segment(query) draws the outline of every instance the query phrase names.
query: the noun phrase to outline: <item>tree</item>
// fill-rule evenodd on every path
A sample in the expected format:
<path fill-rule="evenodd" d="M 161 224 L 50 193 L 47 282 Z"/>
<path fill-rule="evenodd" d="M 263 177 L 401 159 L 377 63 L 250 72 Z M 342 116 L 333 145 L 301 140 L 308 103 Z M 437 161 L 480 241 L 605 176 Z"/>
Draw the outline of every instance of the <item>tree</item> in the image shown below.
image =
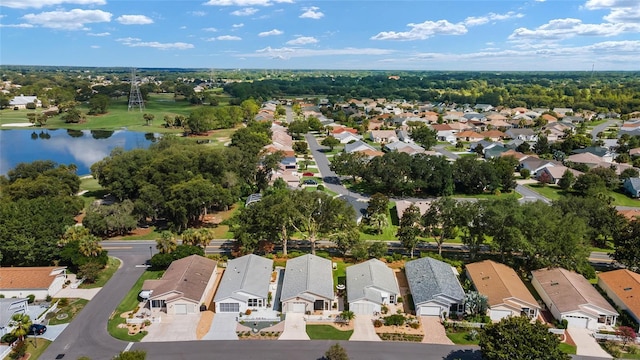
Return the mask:
<path fill-rule="evenodd" d="M 83 264 L 78 267 L 78 276 L 84 279 L 85 282 L 90 283 L 94 283 L 97 279 L 103 267 L 102 265 L 96 262 L 88 262 Z"/>
<path fill-rule="evenodd" d="M 377 258 L 377 259 L 381 258 L 387 254 L 388 252 L 388 246 L 386 242 L 380 241 L 373 241 L 375 242 L 371 242 L 368 248 L 368 254 L 370 258 Z"/>
<path fill-rule="evenodd" d="M 411 137 L 414 141 L 416 143 L 420 145 L 427 150 L 436 145 L 437 143 L 437 132 L 427 126 L 421 125 L 411 129 Z"/>
<path fill-rule="evenodd" d="M 341 141 L 332 136 L 327 136 L 321 141 L 321 145 L 324 146 L 326 146 L 330 148 L 330 151 L 333 151 L 334 147 L 339 145 Z"/>
<path fill-rule="evenodd" d="M 425 229 L 436 241 L 438 249 L 438 254 L 442 255 L 442 246 L 445 240 L 455 237 L 456 224 L 455 219 L 456 201 L 448 197 L 442 197 L 431 202 L 430 206 L 421 219 L 421 224 Z"/>
<path fill-rule="evenodd" d="M 168 231 L 163 231 L 160 236 L 156 241 L 156 249 L 158 249 L 161 254 L 169 254 L 176 250 L 177 244 L 176 238 L 175 238 L 174 234 Z"/>
<path fill-rule="evenodd" d="M 327 360 L 350 360 L 346 351 L 342 346 L 337 343 L 333 345 L 325 352 L 324 358 Z"/>
<path fill-rule="evenodd" d="M 153 120 L 155 117 L 155 115 L 150 113 L 149 113 L 142 114 L 147 126 L 149 126 L 151 125 Z"/>
<path fill-rule="evenodd" d="M 614 234 L 614 246 L 615 250 L 612 257 L 617 261 L 633 271 L 637 271 L 640 267 L 640 220 L 634 220 L 626 224 L 618 233 Z"/>
<path fill-rule="evenodd" d="M 502 192 L 509 192 L 513 190 L 516 186 L 514 171 L 516 166 L 518 165 L 518 161 L 515 157 L 511 156 L 502 156 L 500 157 L 496 157 L 490 160 L 490 163 L 493 168 L 496 177 L 501 187 Z"/>
<path fill-rule="evenodd" d="M 530 170 L 526 168 L 522 168 L 520 171 L 520 174 L 523 179 L 529 179 L 530 175 L 531 175 L 531 171 Z"/>
<path fill-rule="evenodd" d="M 294 141 L 292 148 L 296 153 L 301 154 L 307 154 L 308 150 L 308 145 L 306 142 L 302 141 L 296 141 L 295 143 Z"/>
<path fill-rule="evenodd" d="M 473 317 L 480 315 L 485 315 L 489 306 L 487 296 L 483 295 L 476 291 L 471 291 L 466 293 L 463 300 L 464 308 L 465 313 Z"/>
<path fill-rule="evenodd" d="M 623 179 L 630 178 L 639 177 L 640 175 L 639 171 L 635 168 L 628 168 L 624 170 L 623 170 L 619 177 L 620 179 L 621 180 L 625 180 Z"/>
<path fill-rule="evenodd" d="M 574 191 L 583 196 L 591 196 L 602 193 L 606 193 L 606 186 L 605 182 L 601 177 L 594 173 L 588 172 L 577 177 L 577 178 L 573 186 Z"/>
<path fill-rule="evenodd" d="M 376 214 L 384 214 L 384 215 L 388 214 L 389 199 L 386 195 L 379 193 L 375 193 L 369 198 L 367 210 L 367 215 L 370 217 Z"/>
<path fill-rule="evenodd" d="M 310 116 L 307 120 L 308 126 L 310 130 L 318 132 L 319 131 L 324 127 L 318 118 L 314 116 Z"/>
<path fill-rule="evenodd" d="M 309 126 L 307 121 L 303 120 L 295 120 L 288 125 L 288 131 L 293 137 L 297 139 L 300 138 L 300 135 L 309 132 Z"/>
<path fill-rule="evenodd" d="M 330 169 L 340 175 L 351 176 L 354 183 L 357 177 L 362 176 L 366 168 L 369 161 L 368 156 L 361 152 L 351 152 L 353 153 L 340 152 L 332 157 L 330 165 Z"/>
<path fill-rule="evenodd" d="M 632 343 L 635 342 L 637 336 L 635 331 L 633 328 L 626 326 L 619 326 L 616 330 L 616 335 L 621 338 L 623 343 L 623 347 L 626 348 L 628 343 Z"/>
<path fill-rule="evenodd" d="M 575 176 L 572 171 L 571 172 L 568 168 L 564 173 L 560 180 L 558 182 L 558 186 L 565 191 L 569 191 L 575 182 Z"/>
<path fill-rule="evenodd" d="M 13 335 L 21 341 L 24 341 L 25 336 L 27 335 L 31 325 L 33 324 L 28 314 L 21 313 L 17 313 L 12 315 L 9 325 L 13 327 L 11 334 Z"/>
<path fill-rule="evenodd" d="M 413 204 L 403 211 L 398 230 L 396 235 L 404 247 L 409 250 L 412 258 L 414 257 L 414 252 L 415 248 L 421 240 L 417 238 L 421 232 L 419 223 L 421 216 L 419 208 Z"/>
<path fill-rule="evenodd" d="M 89 115 L 106 114 L 110 103 L 110 99 L 107 95 L 101 94 L 95 94 L 89 101 Z"/>
<path fill-rule="evenodd" d="M 386 228 L 389 224 L 389 222 L 386 214 L 382 213 L 374 213 L 373 215 L 369 216 L 368 220 L 369 224 L 373 226 L 376 230 L 377 235 L 378 234 L 382 234 L 384 228 Z"/>
<path fill-rule="evenodd" d="M 488 324 L 480 334 L 479 340 L 479 344 L 484 359 L 491 360 L 522 360 L 526 359 L 547 360 L 569 360 L 570 356 L 561 351 L 559 347 L 560 341 L 556 335 L 550 333 L 547 326 L 538 321 L 531 323 L 529 318 L 525 316 L 511 316 L 502 319 L 500 322 Z"/>
<path fill-rule="evenodd" d="M 61 116 L 61 119 L 66 123 L 78 123 L 84 120 L 84 116 L 81 111 L 77 109 L 74 107 L 67 109 Z"/>
<path fill-rule="evenodd" d="M 355 319 L 356 316 L 354 312 L 352 311 L 345 310 L 340 313 L 340 318 L 341 318 L 346 321 L 347 326 L 351 320 Z"/>
<path fill-rule="evenodd" d="M 537 141 L 536 142 L 533 147 L 533 150 L 536 154 L 541 155 L 551 153 L 551 147 L 546 136 L 539 136 Z"/>
<path fill-rule="evenodd" d="M 242 109 L 243 116 L 244 122 L 248 122 L 254 119 L 260 109 L 260 105 L 252 98 L 244 100 L 240 105 L 241 110 Z"/>

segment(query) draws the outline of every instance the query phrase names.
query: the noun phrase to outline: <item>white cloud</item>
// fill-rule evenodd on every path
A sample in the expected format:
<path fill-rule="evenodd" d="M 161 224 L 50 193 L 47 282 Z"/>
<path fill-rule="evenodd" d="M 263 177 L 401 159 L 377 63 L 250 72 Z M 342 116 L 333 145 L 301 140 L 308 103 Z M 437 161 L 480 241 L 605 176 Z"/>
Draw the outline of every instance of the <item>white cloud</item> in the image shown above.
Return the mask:
<path fill-rule="evenodd" d="M 191 11 L 187 13 L 193 15 L 191 16 L 202 17 L 207 15 L 207 13 L 203 11 L 202 11 Z"/>
<path fill-rule="evenodd" d="M 124 25 L 141 25 L 152 24 L 154 21 L 150 18 L 144 15 L 123 15 L 117 18 L 115 20 Z"/>
<path fill-rule="evenodd" d="M 521 41 L 526 40 L 561 40 L 571 38 L 578 36 L 596 36 L 609 37 L 619 35 L 623 33 L 640 31 L 640 24 L 607 23 L 595 24 L 584 24 L 581 19 L 569 18 L 563 19 L 555 19 L 534 29 L 518 28 L 509 36 L 509 40 Z"/>
<path fill-rule="evenodd" d="M 229 35 L 224 35 L 216 37 L 216 40 L 223 41 L 237 41 L 242 40 L 242 38 L 237 36 Z"/>
<path fill-rule="evenodd" d="M 286 44 L 289 45 L 302 45 L 313 44 L 318 43 L 318 41 L 315 37 L 300 36 L 292 40 L 287 41 Z"/>
<path fill-rule="evenodd" d="M 47 28 L 66 30 L 77 30 L 84 29 L 86 24 L 90 23 L 109 22 L 111 21 L 112 14 L 101 10 L 90 10 L 74 9 L 70 11 L 60 11 L 44 12 L 37 14 L 27 14 L 22 17 L 25 20 L 30 24 Z"/>
<path fill-rule="evenodd" d="M 603 17 L 604 20 L 614 23 L 640 23 L 640 1 L 634 0 L 588 0 L 584 6 L 587 10 L 595 10 L 606 9 L 611 10 L 609 14 Z"/>
<path fill-rule="evenodd" d="M 104 32 L 100 33 L 87 33 L 88 36 L 102 37 L 106 36 L 110 36 L 111 34 L 108 32 Z"/>
<path fill-rule="evenodd" d="M 482 25 L 494 21 L 502 21 L 512 19 L 521 18 L 525 15 L 511 11 L 503 14 L 490 13 L 486 15 L 478 17 L 467 17 L 462 23 L 468 27 Z"/>
<path fill-rule="evenodd" d="M 202 5 L 217 6 L 270 6 L 276 3 L 293 3 L 293 0 L 234 0 L 210 0 Z"/>
<path fill-rule="evenodd" d="M 320 18 L 324 17 L 324 13 L 320 12 L 318 7 L 313 6 L 311 7 L 303 8 L 304 12 L 298 17 L 303 18 L 316 19 L 322 19 Z"/>
<path fill-rule="evenodd" d="M 249 16 L 254 14 L 258 12 L 259 10 L 255 8 L 249 7 L 247 8 L 245 8 L 231 12 L 231 15 L 238 16 Z"/>
<path fill-rule="evenodd" d="M 219 31 L 215 28 L 211 27 L 207 28 L 203 28 L 202 30 L 208 32 L 215 32 Z"/>
<path fill-rule="evenodd" d="M 373 40 L 397 40 L 401 41 L 422 40 L 429 38 L 436 35 L 462 35 L 467 33 L 467 28 L 461 24 L 453 24 L 446 20 L 440 20 L 436 21 L 428 21 L 418 24 L 411 23 L 407 25 L 410 29 L 409 31 L 401 32 L 389 31 L 385 32 L 381 32 L 370 38 Z"/>
<path fill-rule="evenodd" d="M 180 26 L 179 29 L 183 30 L 187 29 L 187 26 Z"/>
<path fill-rule="evenodd" d="M 245 25 L 243 23 L 239 23 L 237 24 L 233 24 L 232 27 L 238 29 L 236 28 L 241 28 Z"/>
<path fill-rule="evenodd" d="M 90 5 L 105 5 L 107 1 L 103 0 L 3 0 L 0 4 L 0 6 L 5 6 L 5 7 L 22 9 L 31 8 L 41 8 L 47 6 L 51 6 L 63 4 Z"/>
<path fill-rule="evenodd" d="M 364 56 L 387 55 L 395 52 L 394 50 L 373 48 L 353 48 L 331 49 L 316 49 L 294 48 L 282 47 L 284 48 L 275 48 L 267 47 L 248 54 L 238 54 L 239 57 L 261 57 L 277 59 L 286 59 L 304 57 L 329 56 L 355 56 L 359 55 Z"/>
<path fill-rule="evenodd" d="M 261 32 L 257 35 L 260 37 L 274 36 L 278 35 L 282 35 L 284 32 L 280 30 L 276 29 L 273 29 L 273 30 L 262 32 Z"/>
<path fill-rule="evenodd" d="M 91 45 L 90 47 L 94 49 L 97 49 L 101 47 L 98 45 Z"/>
<path fill-rule="evenodd" d="M 1 24 L 0 22 L 0 28 L 33 28 L 34 26 L 30 24 L 23 23 L 17 24 Z"/>
<path fill-rule="evenodd" d="M 183 50 L 195 48 L 193 44 L 178 42 L 171 43 L 149 42 L 144 42 L 140 40 L 142 39 L 129 37 L 130 38 L 125 38 L 117 39 L 118 42 L 120 42 L 124 45 L 131 47 L 146 47 L 153 48 L 161 50 Z"/>

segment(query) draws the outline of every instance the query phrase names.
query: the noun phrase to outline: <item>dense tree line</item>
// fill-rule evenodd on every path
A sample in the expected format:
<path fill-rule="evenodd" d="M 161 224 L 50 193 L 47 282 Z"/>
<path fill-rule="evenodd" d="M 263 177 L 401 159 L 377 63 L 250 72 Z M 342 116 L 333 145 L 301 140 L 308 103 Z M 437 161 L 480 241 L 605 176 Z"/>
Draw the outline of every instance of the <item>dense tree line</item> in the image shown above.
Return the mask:
<path fill-rule="evenodd" d="M 165 137 L 148 149 L 138 149 L 126 152 L 119 149 L 114 150 L 111 155 L 92 166 L 92 173 L 103 187 L 119 201 L 130 200 L 133 204 L 132 214 L 141 220 L 149 219 L 153 220 L 166 219 L 173 230 L 180 232 L 191 226 L 198 225 L 208 210 L 224 210 L 237 201 L 238 197 L 266 188 L 270 178 L 271 171 L 278 163 L 277 155 L 261 156 L 261 148 L 270 142 L 270 130 L 268 124 L 254 123 L 235 132 L 229 147 L 218 149 L 180 142 L 176 138 Z M 258 166 L 264 160 L 267 166 Z"/>
<path fill-rule="evenodd" d="M 74 218 L 81 210 L 83 206 L 82 200 L 75 197 L 80 181 L 74 167 L 60 166 L 50 161 L 36 161 L 29 164 L 19 164 L 5 176 L 0 177 L 0 252 L 0 265 L 5 266 L 28 266 L 49 265 L 60 258 L 61 249 L 57 245 L 68 226 L 75 224 Z"/>
<path fill-rule="evenodd" d="M 395 152 L 386 153 L 382 156 L 375 157 L 370 160 L 364 155 L 360 153 L 343 153 L 335 154 L 331 161 L 331 169 L 340 175 L 351 176 L 354 181 L 360 178 L 364 186 L 372 193 L 378 192 L 389 195 L 442 196 L 451 195 L 455 193 L 470 194 L 479 194 L 487 191 L 492 192 L 499 190 L 503 192 L 510 192 L 515 186 L 514 170 L 518 162 L 512 157 L 500 157 L 485 162 L 470 156 L 461 157 L 452 164 L 444 157 L 419 154 L 412 156 L 405 153 Z"/>

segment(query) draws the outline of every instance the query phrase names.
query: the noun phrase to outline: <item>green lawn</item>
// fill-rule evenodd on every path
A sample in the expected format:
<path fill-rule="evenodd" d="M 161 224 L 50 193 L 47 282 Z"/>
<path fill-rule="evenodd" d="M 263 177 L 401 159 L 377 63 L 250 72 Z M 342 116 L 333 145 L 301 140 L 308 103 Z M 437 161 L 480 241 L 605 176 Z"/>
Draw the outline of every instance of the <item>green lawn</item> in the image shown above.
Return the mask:
<path fill-rule="evenodd" d="M 80 285 L 80 289 L 88 289 L 102 287 L 105 285 L 117 270 L 121 263 L 119 259 L 113 257 L 109 257 L 107 265 L 100 273 L 97 279 L 94 283 L 84 283 Z"/>
<path fill-rule="evenodd" d="M 343 261 L 334 259 L 333 262 L 335 262 L 337 266 L 336 270 L 333 270 L 333 282 L 334 284 L 338 284 L 340 283 L 345 284 L 346 274 L 346 268 L 351 265 L 354 265 L 350 263 L 346 263 Z"/>
<path fill-rule="evenodd" d="M 306 331 L 309 336 L 311 340 L 348 340 L 351 336 L 354 330 L 342 331 L 337 329 L 330 325 L 306 325 Z"/>
<path fill-rule="evenodd" d="M 468 331 L 452 332 L 447 331 L 446 335 L 454 344 L 459 345 L 478 345 L 478 340 L 473 340 L 467 339 Z"/>
<path fill-rule="evenodd" d="M 103 189 L 96 179 L 90 178 L 82 178 L 80 185 L 80 191 L 87 191 L 80 196 L 83 200 L 85 205 L 85 209 L 89 207 L 94 201 L 98 199 L 102 199 L 108 192 L 107 190 Z"/>
<path fill-rule="evenodd" d="M 132 341 L 139 342 L 147 333 L 140 333 L 133 336 L 128 335 L 127 329 L 118 328 L 118 324 L 123 324 L 127 321 L 119 315 L 125 312 L 133 310 L 138 304 L 138 295 L 142 288 L 143 282 L 148 279 L 159 279 L 162 275 L 164 271 L 153 271 L 147 270 L 140 277 L 118 306 L 110 318 L 108 322 L 107 328 L 110 335 L 118 339 L 125 341 Z"/>
<path fill-rule="evenodd" d="M 37 338 L 33 337 L 29 337 L 26 341 L 27 345 L 26 353 L 30 354 L 29 360 L 34 360 L 38 359 L 45 351 L 52 342 L 48 340 L 38 337 Z"/>
<path fill-rule="evenodd" d="M 73 299 L 73 301 L 70 301 L 68 305 L 63 307 L 59 307 L 59 311 L 57 311 L 54 317 L 49 320 L 49 325 L 54 325 L 63 324 L 71 322 L 76 315 L 84 308 L 89 301 L 85 299 Z M 58 320 L 57 316 L 61 314 L 66 314 L 67 316 L 66 318 Z"/>
<path fill-rule="evenodd" d="M 494 199 L 507 198 L 512 197 L 516 199 L 521 199 L 522 195 L 513 191 L 512 192 L 506 193 L 494 194 L 488 193 L 471 195 L 465 194 L 455 194 L 450 197 L 454 198 L 473 198 L 490 200 Z"/>
<path fill-rule="evenodd" d="M 365 225 L 362 226 L 360 232 L 360 240 L 396 240 L 396 235 L 399 222 L 396 209 L 395 202 L 390 202 L 388 208 L 387 216 L 387 220 L 388 226 L 382 229 L 382 233 L 380 234 L 374 233 L 375 229 L 372 227 Z"/>
<path fill-rule="evenodd" d="M 561 343 L 559 346 L 560 350 L 567 354 L 571 355 L 575 355 L 576 353 L 576 346 L 573 346 L 566 343 Z"/>
<path fill-rule="evenodd" d="M 555 185 L 542 186 L 539 184 L 527 184 L 526 186 L 531 189 L 552 200 L 556 200 L 567 194 L 567 193 Z M 619 206 L 640 207 L 640 200 L 631 198 L 623 193 L 615 191 L 607 191 L 606 195 L 610 196 L 614 199 L 611 205 Z"/>

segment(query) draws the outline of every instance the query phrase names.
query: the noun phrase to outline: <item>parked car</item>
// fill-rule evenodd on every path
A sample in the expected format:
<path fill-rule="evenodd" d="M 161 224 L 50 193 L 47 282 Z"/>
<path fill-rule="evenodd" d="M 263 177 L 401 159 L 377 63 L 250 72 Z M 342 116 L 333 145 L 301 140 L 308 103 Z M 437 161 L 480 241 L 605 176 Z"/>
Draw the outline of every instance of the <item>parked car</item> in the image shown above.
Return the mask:
<path fill-rule="evenodd" d="M 307 179 L 303 181 L 303 184 L 306 185 L 318 185 L 317 181 L 316 181 L 312 179 Z"/>
<path fill-rule="evenodd" d="M 44 325 L 40 324 L 32 324 L 29 329 L 28 335 L 41 335 L 45 333 L 47 329 L 48 328 Z"/>

